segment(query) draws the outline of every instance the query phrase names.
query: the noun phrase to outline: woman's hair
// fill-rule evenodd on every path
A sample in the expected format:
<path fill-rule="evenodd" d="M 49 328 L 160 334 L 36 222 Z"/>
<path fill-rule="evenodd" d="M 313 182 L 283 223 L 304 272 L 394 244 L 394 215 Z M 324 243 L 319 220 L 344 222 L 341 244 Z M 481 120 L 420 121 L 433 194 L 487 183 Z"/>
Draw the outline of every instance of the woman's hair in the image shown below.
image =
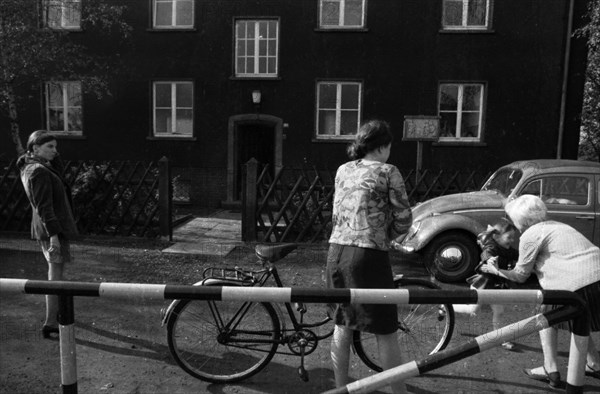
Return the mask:
<path fill-rule="evenodd" d="M 40 146 L 50 141 L 56 140 L 55 136 L 46 130 L 37 130 L 32 132 L 29 137 L 27 143 L 27 152 L 32 153 L 33 151 L 33 146 L 36 145 Z"/>
<path fill-rule="evenodd" d="M 506 204 L 505 210 L 508 215 L 517 228 L 522 232 L 534 225 L 541 222 L 546 221 L 547 215 L 547 209 L 545 204 L 539 197 L 532 195 L 523 195 Z"/>
<path fill-rule="evenodd" d="M 353 160 L 359 159 L 363 158 L 366 154 L 379 148 L 387 146 L 392 142 L 393 138 L 391 131 L 390 126 L 387 122 L 379 120 L 371 120 L 362 124 L 353 142 L 348 146 L 347 151 L 348 156 Z"/>

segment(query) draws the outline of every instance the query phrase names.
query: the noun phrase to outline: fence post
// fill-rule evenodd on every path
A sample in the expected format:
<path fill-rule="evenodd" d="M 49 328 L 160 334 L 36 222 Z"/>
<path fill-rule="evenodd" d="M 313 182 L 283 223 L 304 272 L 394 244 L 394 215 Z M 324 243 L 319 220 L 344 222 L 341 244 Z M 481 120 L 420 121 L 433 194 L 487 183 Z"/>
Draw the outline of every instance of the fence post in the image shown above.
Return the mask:
<path fill-rule="evenodd" d="M 160 236 L 163 238 L 168 237 L 168 241 L 172 241 L 172 195 L 171 172 L 169 161 L 164 155 L 158 162 L 159 176 L 159 226 Z"/>
<path fill-rule="evenodd" d="M 242 241 L 247 242 L 253 242 L 257 241 L 256 226 L 257 193 L 257 184 L 258 162 L 255 158 L 251 158 L 244 166 L 245 173 L 244 180 L 242 187 Z"/>

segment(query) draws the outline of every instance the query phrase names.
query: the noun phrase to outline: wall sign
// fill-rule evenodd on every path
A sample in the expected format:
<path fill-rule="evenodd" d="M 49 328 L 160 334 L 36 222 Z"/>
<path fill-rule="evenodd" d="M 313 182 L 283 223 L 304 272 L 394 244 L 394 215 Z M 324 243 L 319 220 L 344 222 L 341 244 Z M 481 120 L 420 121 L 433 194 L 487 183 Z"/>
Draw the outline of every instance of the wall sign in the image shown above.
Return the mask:
<path fill-rule="evenodd" d="M 403 141 L 437 141 L 439 137 L 439 128 L 440 120 L 439 116 L 420 116 L 405 116 L 404 120 L 403 135 Z"/>

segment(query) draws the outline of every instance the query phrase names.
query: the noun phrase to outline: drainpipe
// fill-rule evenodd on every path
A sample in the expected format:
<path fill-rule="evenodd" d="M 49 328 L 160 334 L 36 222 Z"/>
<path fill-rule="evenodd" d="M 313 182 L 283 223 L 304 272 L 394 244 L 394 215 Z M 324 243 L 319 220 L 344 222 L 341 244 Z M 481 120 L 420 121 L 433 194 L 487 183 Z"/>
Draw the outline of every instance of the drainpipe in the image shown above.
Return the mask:
<path fill-rule="evenodd" d="M 561 98 L 561 103 L 557 147 L 557 159 L 562 159 L 562 150 L 564 134 L 565 123 L 566 101 L 568 84 L 569 68 L 569 62 L 571 46 L 571 39 L 573 22 L 574 4 L 574 0 L 569 0 L 569 10 L 567 30 L 566 34 L 564 63 L 563 76 Z"/>

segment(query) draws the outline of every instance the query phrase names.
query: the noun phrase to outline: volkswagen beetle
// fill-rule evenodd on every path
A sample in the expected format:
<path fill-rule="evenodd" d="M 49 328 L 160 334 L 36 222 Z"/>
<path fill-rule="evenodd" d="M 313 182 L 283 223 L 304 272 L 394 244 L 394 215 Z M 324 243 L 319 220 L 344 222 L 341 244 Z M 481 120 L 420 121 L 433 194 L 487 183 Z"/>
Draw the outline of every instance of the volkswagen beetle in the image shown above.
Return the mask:
<path fill-rule="evenodd" d="M 479 261 L 481 251 L 476 243 L 476 235 L 505 216 L 504 207 L 507 201 L 524 194 L 534 194 L 543 199 L 547 205 L 549 218 L 569 224 L 582 233 L 596 245 L 600 245 L 600 163 L 571 160 L 545 160 L 517 161 L 500 168 L 492 174 L 479 191 L 448 195 L 430 199 L 413 207 L 413 224 L 407 235 L 398 247 L 401 251 L 419 253 L 428 270 L 441 282 L 454 282 L 463 280 L 472 274 L 475 266 Z"/>

